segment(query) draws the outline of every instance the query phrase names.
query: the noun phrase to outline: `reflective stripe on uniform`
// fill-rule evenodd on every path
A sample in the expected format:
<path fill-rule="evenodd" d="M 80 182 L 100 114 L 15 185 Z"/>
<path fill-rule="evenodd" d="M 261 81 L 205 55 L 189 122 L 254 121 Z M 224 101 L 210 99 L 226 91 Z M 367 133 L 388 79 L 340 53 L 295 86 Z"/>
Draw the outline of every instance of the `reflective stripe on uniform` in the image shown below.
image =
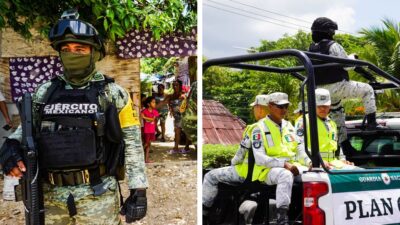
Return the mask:
<path fill-rule="evenodd" d="M 269 147 L 273 147 L 274 145 L 273 138 L 272 140 L 272 136 L 270 133 L 266 135 L 267 142 Z"/>
<path fill-rule="evenodd" d="M 263 122 L 259 122 L 263 125 L 261 125 L 261 129 L 262 129 L 266 137 L 267 143 L 269 147 L 271 147 L 275 146 L 272 136 L 269 129 L 267 125 L 262 121 Z"/>
<path fill-rule="evenodd" d="M 333 152 L 320 152 L 321 157 L 324 158 L 331 159 L 335 158 L 335 153 Z"/>

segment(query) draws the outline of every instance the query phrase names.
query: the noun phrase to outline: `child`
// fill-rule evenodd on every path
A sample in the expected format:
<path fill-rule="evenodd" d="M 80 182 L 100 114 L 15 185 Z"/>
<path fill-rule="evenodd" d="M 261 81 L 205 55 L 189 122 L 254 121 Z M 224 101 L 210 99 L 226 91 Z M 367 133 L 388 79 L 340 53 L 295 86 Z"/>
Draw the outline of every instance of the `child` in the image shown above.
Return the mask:
<path fill-rule="evenodd" d="M 157 117 L 159 117 L 159 113 L 158 112 L 155 108 L 156 106 L 156 102 L 154 97 L 148 97 L 145 102 L 144 106 L 147 107 L 142 111 L 141 115 L 144 121 L 144 138 L 145 158 L 145 162 L 148 163 L 152 163 L 149 158 L 149 154 L 151 142 L 156 140 L 155 135 L 156 130 L 156 126 L 155 122 Z"/>

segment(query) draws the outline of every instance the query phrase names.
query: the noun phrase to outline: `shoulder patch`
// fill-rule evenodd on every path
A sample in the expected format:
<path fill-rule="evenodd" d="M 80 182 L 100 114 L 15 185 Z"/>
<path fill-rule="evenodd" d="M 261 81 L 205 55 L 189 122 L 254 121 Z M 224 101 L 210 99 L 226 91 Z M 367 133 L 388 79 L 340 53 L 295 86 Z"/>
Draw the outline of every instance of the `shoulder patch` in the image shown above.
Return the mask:
<path fill-rule="evenodd" d="M 296 132 L 298 136 L 303 136 L 304 132 L 302 128 L 301 128 L 296 131 L 298 132 Z"/>
<path fill-rule="evenodd" d="M 252 134 L 252 140 L 255 141 L 260 141 L 261 139 L 261 134 L 260 130 L 255 130 Z"/>
<path fill-rule="evenodd" d="M 256 149 L 260 148 L 262 143 L 261 138 L 262 140 L 261 134 L 261 130 L 259 128 L 255 128 L 252 132 L 252 138 L 251 136 L 252 143 L 252 147 Z"/>
<path fill-rule="evenodd" d="M 259 140 L 257 141 L 253 141 L 253 148 L 256 148 L 257 149 L 261 147 L 261 143 L 263 143 Z"/>
<path fill-rule="evenodd" d="M 242 146 L 245 148 L 250 148 L 251 146 L 250 140 L 248 136 L 246 135 L 242 140 L 240 144 Z"/>
<path fill-rule="evenodd" d="M 293 142 L 295 140 L 293 136 L 291 134 L 287 134 L 286 136 L 285 134 L 285 138 L 287 142 Z"/>

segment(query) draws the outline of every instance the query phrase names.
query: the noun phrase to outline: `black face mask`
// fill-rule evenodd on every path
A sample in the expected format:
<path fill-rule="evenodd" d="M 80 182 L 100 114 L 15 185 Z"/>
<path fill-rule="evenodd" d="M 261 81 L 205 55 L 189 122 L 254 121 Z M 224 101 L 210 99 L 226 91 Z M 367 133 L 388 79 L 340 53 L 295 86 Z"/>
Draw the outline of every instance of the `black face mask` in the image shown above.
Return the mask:
<path fill-rule="evenodd" d="M 333 34 L 329 34 L 325 32 L 315 31 L 313 31 L 312 34 L 312 39 L 314 43 L 317 43 L 324 39 L 333 40 Z"/>

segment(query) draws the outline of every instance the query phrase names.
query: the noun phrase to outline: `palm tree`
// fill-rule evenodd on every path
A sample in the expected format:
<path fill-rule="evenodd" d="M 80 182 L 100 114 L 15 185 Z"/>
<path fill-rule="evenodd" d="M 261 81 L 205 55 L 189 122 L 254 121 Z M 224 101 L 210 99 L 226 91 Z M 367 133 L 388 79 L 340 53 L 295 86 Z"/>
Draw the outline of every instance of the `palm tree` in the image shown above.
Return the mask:
<path fill-rule="evenodd" d="M 390 73 L 399 78 L 400 78 L 400 23 L 397 23 L 389 19 L 382 20 L 384 27 L 372 27 L 367 29 L 365 28 L 360 31 L 361 34 L 363 34 L 365 39 L 372 44 L 375 49 L 376 57 L 378 66 L 384 70 Z M 370 61 L 375 61 L 374 59 Z"/>
<path fill-rule="evenodd" d="M 368 54 L 362 56 L 369 61 L 376 63 L 379 67 L 388 72 L 394 75 L 395 77 L 400 78 L 400 24 L 386 18 L 387 19 L 382 20 L 384 27 L 372 27 L 368 29 L 363 29 L 359 32 L 363 34 L 365 39 L 373 46 L 375 55 L 370 50 Z M 395 110 L 398 111 L 400 110 L 399 97 L 399 90 L 388 90 L 382 95 L 378 97 L 377 105 L 383 108 L 383 111 L 391 111 Z"/>

